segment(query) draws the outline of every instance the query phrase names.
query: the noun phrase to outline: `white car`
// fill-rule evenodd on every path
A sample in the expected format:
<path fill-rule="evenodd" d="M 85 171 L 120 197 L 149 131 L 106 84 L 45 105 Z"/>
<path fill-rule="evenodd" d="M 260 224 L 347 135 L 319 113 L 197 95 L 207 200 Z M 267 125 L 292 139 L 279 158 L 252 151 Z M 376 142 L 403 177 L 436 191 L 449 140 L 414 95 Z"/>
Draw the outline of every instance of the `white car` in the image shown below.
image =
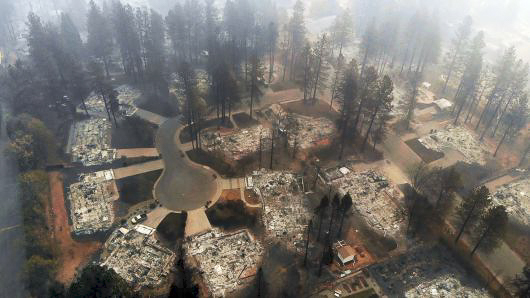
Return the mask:
<path fill-rule="evenodd" d="M 134 224 L 142 222 L 146 220 L 147 219 L 147 215 L 144 213 L 137 215 L 130 221 Z"/>

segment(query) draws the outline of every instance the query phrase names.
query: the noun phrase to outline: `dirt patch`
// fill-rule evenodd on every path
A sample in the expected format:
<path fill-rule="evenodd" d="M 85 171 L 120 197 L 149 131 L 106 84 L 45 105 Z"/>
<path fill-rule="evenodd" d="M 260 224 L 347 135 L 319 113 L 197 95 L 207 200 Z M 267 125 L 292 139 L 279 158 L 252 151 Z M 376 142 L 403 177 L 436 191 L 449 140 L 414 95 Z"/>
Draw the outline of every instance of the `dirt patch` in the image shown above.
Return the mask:
<path fill-rule="evenodd" d="M 417 138 L 410 140 L 404 142 L 426 163 L 429 163 L 435 161 L 444 157 L 444 153 L 438 152 L 431 149 L 427 148 L 420 142 L 419 142 L 418 138 Z"/>
<path fill-rule="evenodd" d="M 254 190 L 250 189 L 245 189 L 244 191 L 245 201 L 250 204 L 253 205 L 261 204 L 258 196 Z"/>
<path fill-rule="evenodd" d="M 69 284 L 74 278 L 77 268 L 86 264 L 94 254 L 101 248 L 102 244 L 96 241 L 79 241 L 72 239 L 70 232 L 70 227 L 64 201 L 64 191 L 62 174 L 58 172 L 49 172 L 49 180 L 52 204 L 53 221 L 50 226 L 52 226 L 52 237 L 58 244 L 60 252 L 59 263 L 56 279 L 63 284 Z"/>
<path fill-rule="evenodd" d="M 318 100 L 314 103 L 304 103 L 302 99 L 297 101 L 294 101 L 286 103 L 281 104 L 284 109 L 288 112 L 295 113 L 310 117 L 325 117 L 329 119 L 334 120 L 338 119 L 338 113 L 331 109 L 329 104 L 323 101 Z"/>
<path fill-rule="evenodd" d="M 238 113 L 233 115 L 233 119 L 238 127 L 241 128 L 246 128 L 257 125 L 260 123 L 255 119 L 253 118 L 250 118 L 249 114 L 242 112 L 243 113 Z"/>
<path fill-rule="evenodd" d="M 221 202 L 232 201 L 236 201 L 241 200 L 240 189 L 238 188 L 236 189 L 227 189 L 222 191 L 219 201 Z"/>

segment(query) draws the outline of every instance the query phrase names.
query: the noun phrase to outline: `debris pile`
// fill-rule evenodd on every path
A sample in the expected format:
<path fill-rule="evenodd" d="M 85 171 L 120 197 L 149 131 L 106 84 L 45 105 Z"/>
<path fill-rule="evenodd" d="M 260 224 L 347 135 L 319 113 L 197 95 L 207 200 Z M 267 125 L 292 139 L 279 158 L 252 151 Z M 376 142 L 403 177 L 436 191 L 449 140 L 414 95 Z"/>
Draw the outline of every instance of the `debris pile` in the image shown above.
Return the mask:
<path fill-rule="evenodd" d="M 267 119 L 277 125 L 280 131 L 285 132 L 288 137 L 289 146 L 295 146 L 302 149 L 307 149 L 321 145 L 328 145 L 336 130 L 334 122 L 324 117 L 315 118 L 293 113 L 288 113 L 278 104 L 273 104 L 263 111 L 263 113 Z"/>
<path fill-rule="evenodd" d="M 240 285 L 244 283 L 245 279 L 256 274 L 258 265 L 264 252 L 262 245 L 252 237 L 248 230 L 242 230 L 228 234 L 223 232 L 218 229 L 213 229 L 208 232 L 191 237 L 184 245 L 187 255 L 195 261 L 201 274 L 213 297 L 223 297 L 237 289 Z"/>
<path fill-rule="evenodd" d="M 262 170 L 253 173 L 252 180 L 253 188 L 260 198 L 263 204 L 263 221 L 267 231 L 267 235 L 272 239 L 285 241 L 288 246 L 294 245 L 301 244 L 305 238 L 304 234 L 308 222 L 312 215 L 307 201 L 304 197 L 302 189 L 298 181 L 299 178 L 293 173 L 281 171 L 272 171 Z"/>
<path fill-rule="evenodd" d="M 137 109 L 137 101 L 141 96 L 141 91 L 129 85 L 121 85 L 115 89 L 118 93 L 117 97 L 120 107 L 120 111 L 126 116 L 132 116 Z"/>
<path fill-rule="evenodd" d="M 112 170 L 107 170 L 86 174 L 82 174 L 79 182 L 71 184 L 69 188 L 68 199 L 70 203 L 70 216 L 72 220 L 72 232 L 77 235 L 87 235 L 107 230 L 112 226 L 114 219 L 113 202 L 119 198 L 119 195 Z"/>
<path fill-rule="evenodd" d="M 410 250 L 405 254 L 393 258 L 381 263 L 371 266 L 372 275 L 388 297 L 393 297 L 398 296 L 404 293 L 405 297 L 415 298 L 426 297 L 490 297 L 486 289 L 480 287 L 476 281 L 470 278 L 463 268 L 459 266 L 456 260 L 447 252 L 445 248 L 435 246 L 430 248 L 426 247 L 417 247 Z"/>
<path fill-rule="evenodd" d="M 137 109 L 136 104 L 137 106 L 136 100 L 141 97 L 141 92 L 137 89 L 129 85 L 120 85 L 115 89 L 118 93 L 117 97 L 119 105 L 120 112 L 127 116 L 132 116 Z M 94 117 L 107 117 L 107 113 L 103 99 L 99 94 L 92 92 L 89 97 L 85 100 L 85 104 L 89 114 Z M 78 113 L 85 113 L 84 108 L 81 103 L 78 107 Z"/>
<path fill-rule="evenodd" d="M 336 130 L 334 123 L 329 119 L 322 117 L 316 118 L 293 114 L 293 116 L 295 123 L 295 129 L 289 135 L 289 142 L 290 146 L 296 146 L 302 149 L 308 149 L 317 146 L 330 144 L 332 136 L 335 134 Z"/>
<path fill-rule="evenodd" d="M 263 142 L 270 139 L 270 131 L 264 128 L 260 125 L 249 128 L 240 130 L 227 135 L 222 135 L 218 132 L 206 132 L 202 134 L 201 142 L 203 143 L 203 147 L 208 151 L 221 153 L 228 159 L 237 161 L 253 153 L 258 152 L 260 144 L 260 137 Z M 265 149 L 265 143 L 262 143 L 263 148 Z"/>
<path fill-rule="evenodd" d="M 530 176 L 517 181 L 500 187 L 497 190 L 491 197 L 493 202 L 498 205 L 504 205 L 511 216 L 526 225 L 530 225 Z"/>
<path fill-rule="evenodd" d="M 476 140 L 475 136 L 463 127 L 449 125 L 445 130 L 436 131 L 419 139 L 419 142 L 427 148 L 435 151 L 442 152 L 447 149 L 457 150 L 463 154 L 468 163 L 477 163 L 481 165 L 486 164 L 486 158 L 487 152 L 481 144 Z"/>
<path fill-rule="evenodd" d="M 399 232 L 401 225 L 404 221 L 404 214 L 393 200 L 399 196 L 399 192 L 392 186 L 386 178 L 373 170 L 369 170 L 361 172 L 355 172 L 346 167 L 339 167 L 326 170 L 323 175 L 338 191 L 341 195 L 350 194 L 353 202 L 353 206 L 363 217 L 370 226 L 385 234 L 395 235 Z"/>
<path fill-rule="evenodd" d="M 121 228 L 113 232 L 105 244 L 105 249 L 101 266 L 113 269 L 119 275 L 136 289 L 140 289 L 144 287 L 153 287 L 159 285 L 165 281 L 170 271 L 174 264 L 175 254 L 167 248 L 162 246 L 158 240 L 154 237 L 154 229 L 142 225 L 138 225 L 131 229 Z"/>
<path fill-rule="evenodd" d="M 87 166 L 97 165 L 112 162 L 116 157 L 116 150 L 111 148 L 111 125 L 106 118 L 95 118 L 76 122 L 73 128 L 73 140 L 71 153 L 73 162 L 80 162 Z"/>

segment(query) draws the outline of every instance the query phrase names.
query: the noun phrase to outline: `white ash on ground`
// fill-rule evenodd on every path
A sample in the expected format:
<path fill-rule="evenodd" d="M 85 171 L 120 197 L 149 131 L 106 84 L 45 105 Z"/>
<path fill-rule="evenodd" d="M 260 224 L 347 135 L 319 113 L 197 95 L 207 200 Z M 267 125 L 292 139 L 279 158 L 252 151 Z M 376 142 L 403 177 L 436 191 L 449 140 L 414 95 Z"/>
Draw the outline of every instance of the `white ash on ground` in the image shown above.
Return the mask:
<path fill-rule="evenodd" d="M 446 247 L 426 247 L 420 246 L 410 250 L 406 253 L 370 267 L 371 274 L 388 297 L 402 296 L 411 298 L 430 297 L 452 297 L 467 298 L 491 297 L 485 288 L 481 287 L 457 262 L 447 251 Z"/>
<path fill-rule="evenodd" d="M 120 112 L 127 116 L 132 116 L 137 109 L 137 101 L 141 96 L 141 91 L 129 85 L 120 85 L 115 89 L 118 93 L 117 97 L 119 105 Z M 99 94 L 92 92 L 89 97 L 85 100 L 85 104 L 89 114 L 94 117 L 107 117 L 107 113 L 103 99 Z M 80 113 L 85 113 L 84 108 L 81 103 L 76 110 Z"/>
<path fill-rule="evenodd" d="M 109 163 L 116 159 L 116 150 L 111 148 L 111 125 L 107 119 L 103 118 L 95 118 L 76 122 L 73 127 L 73 134 L 71 154 L 72 154 L 72 161 L 81 163 L 86 166 L 98 165 L 100 164 Z"/>
<path fill-rule="evenodd" d="M 237 130 L 229 134 L 223 135 L 216 131 L 205 131 L 202 135 L 201 141 L 203 144 L 203 148 L 210 152 L 216 152 L 222 154 L 227 159 L 236 161 L 259 151 L 260 141 L 260 137 L 262 140 L 262 146 L 263 150 L 267 149 L 266 144 L 270 144 L 270 130 L 264 129 L 260 124 L 246 129 Z"/>
<path fill-rule="evenodd" d="M 284 171 L 273 171 L 261 170 L 253 173 L 246 181 L 251 181 L 254 190 L 260 198 L 263 205 L 263 221 L 269 238 L 273 240 L 280 240 L 285 242 L 288 247 L 299 247 L 305 238 L 304 234 L 308 223 L 312 215 L 308 200 L 304 196 L 299 182 L 300 178 L 295 174 Z"/>
<path fill-rule="evenodd" d="M 295 146 L 302 149 L 307 149 L 323 145 L 329 145 L 336 131 L 335 124 L 329 119 L 322 117 L 316 118 L 293 114 L 292 117 L 296 123 L 295 128 L 292 132 L 288 134 L 290 146 Z"/>
<path fill-rule="evenodd" d="M 353 207 L 361 214 L 368 225 L 383 234 L 394 236 L 398 234 L 404 222 L 404 212 L 396 201 L 400 199 L 401 194 L 389 181 L 386 177 L 373 170 L 369 170 L 360 172 L 356 172 L 347 167 L 339 167 L 326 170 L 323 175 L 338 191 L 341 195 L 350 194 L 353 202 Z"/>
<path fill-rule="evenodd" d="M 273 104 L 262 112 L 268 120 L 277 125 L 279 129 L 287 134 L 290 147 L 291 146 L 295 146 L 302 149 L 307 149 L 322 145 L 329 145 L 336 131 L 335 123 L 327 118 L 323 117 L 318 117 L 318 118 L 306 116 L 295 113 L 288 113 L 278 104 Z"/>
<path fill-rule="evenodd" d="M 255 240 L 248 230 L 241 230 L 231 233 L 225 233 L 218 229 L 213 229 L 205 233 L 190 237 L 184 245 L 186 253 L 192 260 L 191 265 L 196 264 L 201 275 L 209 289 L 210 293 L 213 297 L 224 297 L 237 289 L 243 284 L 253 280 L 251 277 L 255 275 L 262 258 L 264 250 L 260 242 Z"/>
<path fill-rule="evenodd" d="M 172 251 L 165 247 L 155 238 L 154 229 L 141 225 L 137 225 L 133 229 L 121 228 L 114 231 L 105 244 L 105 249 L 101 266 L 113 269 L 119 275 L 136 289 L 140 289 L 146 287 L 155 287 L 166 281 L 175 260 L 175 255 Z"/>
<path fill-rule="evenodd" d="M 427 148 L 439 152 L 449 149 L 461 152 L 465 157 L 465 161 L 469 163 L 477 163 L 481 165 L 486 165 L 486 157 L 488 153 L 480 142 L 478 142 L 474 135 L 467 129 L 463 127 L 450 125 L 443 130 L 439 130 L 429 134 L 419 139 L 419 142 Z"/>
<path fill-rule="evenodd" d="M 530 226 L 530 177 L 527 177 L 511 183 L 499 187 L 491 197 L 494 204 L 505 206 L 510 216 L 524 224 Z"/>
<path fill-rule="evenodd" d="M 119 198 L 118 190 L 114 178 L 112 170 L 108 170 L 80 175 L 80 182 L 74 183 L 69 186 L 68 199 L 70 203 L 70 215 L 72 222 L 72 232 L 77 235 L 88 235 L 108 230 L 112 225 L 114 221 L 114 217 L 113 202 Z"/>

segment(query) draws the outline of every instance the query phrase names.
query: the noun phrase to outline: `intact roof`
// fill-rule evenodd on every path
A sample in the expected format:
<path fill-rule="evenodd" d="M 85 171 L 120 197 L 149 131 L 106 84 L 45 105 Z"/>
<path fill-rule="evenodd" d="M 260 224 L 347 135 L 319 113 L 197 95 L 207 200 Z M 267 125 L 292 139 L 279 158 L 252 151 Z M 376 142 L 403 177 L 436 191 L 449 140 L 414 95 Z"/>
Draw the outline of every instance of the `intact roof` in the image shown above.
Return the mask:
<path fill-rule="evenodd" d="M 454 104 L 448 100 L 444 98 L 440 98 L 442 99 L 439 99 L 432 102 L 436 105 L 442 110 L 446 109 L 452 106 Z"/>
<path fill-rule="evenodd" d="M 347 259 L 352 257 L 355 255 L 355 251 L 351 246 L 347 245 L 346 245 L 338 248 L 337 247 L 337 251 L 339 255 L 342 259 Z"/>

